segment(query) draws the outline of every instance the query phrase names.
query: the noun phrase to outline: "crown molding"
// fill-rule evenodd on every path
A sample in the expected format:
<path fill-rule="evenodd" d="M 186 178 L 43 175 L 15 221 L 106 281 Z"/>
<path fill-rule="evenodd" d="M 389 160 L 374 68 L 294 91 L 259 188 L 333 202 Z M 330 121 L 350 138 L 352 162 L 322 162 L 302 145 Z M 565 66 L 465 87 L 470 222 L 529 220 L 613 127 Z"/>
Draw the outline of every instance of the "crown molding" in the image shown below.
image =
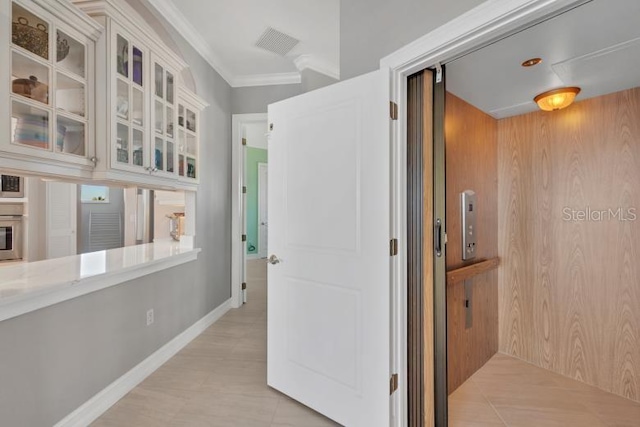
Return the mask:
<path fill-rule="evenodd" d="M 339 67 L 317 58 L 315 55 L 309 54 L 304 54 L 298 56 L 294 61 L 295 66 L 301 72 L 306 69 L 309 69 L 325 75 L 332 78 L 336 80 L 340 80 L 340 72 Z"/>
<path fill-rule="evenodd" d="M 224 80 L 232 86 L 233 76 L 222 64 L 222 62 L 202 36 L 195 31 L 193 27 L 182 13 L 171 0 L 147 0 L 150 5 L 171 25 L 220 75 Z"/>
<path fill-rule="evenodd" d="M 241 87 L 258 86 L 278 85 L 297 84 L 301 83 L 301 74 L 298 72 L 292 72 L 290 73 L 263 74 L 239 76 L 232 79 L 230 83 L 233 88 Z"/>
<path fill-rule="evenodd" d="M 235 76 L 224 66 L 222 61 L 207 42 L 193 27 L 175 4 L 170 0 L 146 0 L 206 61 L 213 67 L 232 88 L 240 87 L 297 84 L 301 83 L 301 76 L 300 72 L 249 75 Z M 312 55 L 301 55 L 294 62 L 299 71 L 310 69 L 333 78 L 339 80 L 339 69 L 332 65 L 316 58 Z"/>

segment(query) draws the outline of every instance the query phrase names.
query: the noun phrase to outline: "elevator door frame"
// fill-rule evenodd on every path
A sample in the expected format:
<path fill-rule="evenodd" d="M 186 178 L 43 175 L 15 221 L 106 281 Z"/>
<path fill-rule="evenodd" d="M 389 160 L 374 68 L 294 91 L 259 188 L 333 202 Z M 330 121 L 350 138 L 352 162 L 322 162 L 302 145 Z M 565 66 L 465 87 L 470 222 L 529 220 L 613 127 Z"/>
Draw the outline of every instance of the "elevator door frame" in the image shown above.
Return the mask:
<path fill-rule="evenodd" d="M 508 2 L 497 0 L 489 0 L 381 60 L 381 68 L 390 69 L 391 98 L 398 106 L 398 121 L 392 129 L 392 182 L 393 192 L 392 233 L 397 236 L 407 236 L 407 166 L 407 77 L 418 72 L 452 60 L 464 54 L 500 40 L 557 14 L 585 3 L 591 0 L 512 0 Z M 406 267 L 408 258 L 406 238 L 399 242 L 398 258 L 392 267 L 393 282 L 401 285 L 391 291 L 396 295 L 395 304 L 392 308 L 396 340 L 393 344 L 392 362 L 397 368 L 400 381 L 397 396 L 392 402 L 393 425 L 407 426 L 408 419 L 407 352 L 407 275 Z M 435 348 L 446 348 L 446 322 L 443 330 L 436 331 Z M 439 390 L 440 398 L 436 398 L 435 413 L 446 413 L 447 398 Z M 445 418 L 436 420 L 436 427 L 447 427 Z M 446 377 L 446 366 L 440 374 Z M 446 309 L 439 310 L 446 315 Z"/>

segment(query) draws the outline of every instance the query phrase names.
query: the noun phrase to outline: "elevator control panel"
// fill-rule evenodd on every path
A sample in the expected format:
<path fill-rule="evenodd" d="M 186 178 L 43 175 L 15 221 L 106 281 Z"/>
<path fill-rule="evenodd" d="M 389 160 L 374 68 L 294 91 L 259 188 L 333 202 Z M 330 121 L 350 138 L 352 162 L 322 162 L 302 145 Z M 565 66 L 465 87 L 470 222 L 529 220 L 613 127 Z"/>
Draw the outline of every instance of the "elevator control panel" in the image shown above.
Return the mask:
<path fill-rule="evenodd" d="M 462 260 L 470 260 L 475 258 L 477 247 L 476 243 L 477 241 L 476 218 L 477 210 L 476 195 L 474 191 L 470 190 L 467 190 L 461 193 L 461 212 L 462 218 L 461 222 L 462 238 Z"/>

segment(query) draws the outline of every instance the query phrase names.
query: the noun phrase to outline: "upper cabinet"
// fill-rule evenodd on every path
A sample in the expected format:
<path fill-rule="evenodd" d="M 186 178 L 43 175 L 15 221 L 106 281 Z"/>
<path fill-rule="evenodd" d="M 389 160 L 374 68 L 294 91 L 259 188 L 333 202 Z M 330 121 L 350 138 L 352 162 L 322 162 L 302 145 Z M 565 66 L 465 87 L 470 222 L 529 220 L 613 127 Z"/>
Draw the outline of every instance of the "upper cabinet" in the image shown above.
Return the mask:
<path fill-rule="evenodd" d="M 181 179 L 179 174 L 178 135 L 178 97 L 181 73 L 187 66 L 181 58 L 160 41 L 153 31 L 126 2 L 115 0 L 73 0 L 75 4 L 104 26 L 105 34 L 97 43 L 97 115 L 107 118 L 102 133 L 98 127 L 96 178 L 120 181 L 159 188 L 194 189 L 198 181 Z"/>
<path fill-rule="evenodd" d="M 195 183 L 199 182 L 199 157 L 200 135 L 201 124 L 200 123 L 200 112 L 208 106 L 200 97 L 185 89 L 179 91 L 178 103 L 177 140 L 178 143 L 177 170 L 179 176 L 182 181 Z"/>
<path fill-rule="evenodd" d="M 0 118 L 0 169 L 27 175 L 32 174 L 114 182 L 144 186 L 149 188 L 195 190 L 198 182 L 199 118 L 205 103 L 183 87 L 181 75 L 187 65 L 175 52 L 165 45 L 141 16 L 125 0 L 0 0 L 0 78 Z"/>
<path fill-rule="evenodd" d="M 95 145 L 95 112 L 93 106 L 95 45 L 102 31 L 102 27 L 65 1 L 0 0 L 0 41 L 0 74 L 4 83 L 0 85 L 0 111 L 4 111 L 0 124 L 0 167 L 6 170 L 17 170 L 42 174 L 90 178 L 94 167 Z"/>

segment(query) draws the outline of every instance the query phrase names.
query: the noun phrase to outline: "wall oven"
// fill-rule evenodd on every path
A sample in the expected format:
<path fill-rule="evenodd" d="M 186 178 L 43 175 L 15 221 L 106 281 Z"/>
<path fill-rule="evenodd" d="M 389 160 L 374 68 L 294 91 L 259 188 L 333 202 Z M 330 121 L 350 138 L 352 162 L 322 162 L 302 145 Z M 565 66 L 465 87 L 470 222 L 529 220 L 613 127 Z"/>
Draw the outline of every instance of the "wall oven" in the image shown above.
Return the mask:
<path fill-rule="evenodd" d="M 22 259 L 22 233 L 23 211 L 23 205 L 19 203 L 0 203 L 0 261 L 11 260 L 17 260 Z"/>

